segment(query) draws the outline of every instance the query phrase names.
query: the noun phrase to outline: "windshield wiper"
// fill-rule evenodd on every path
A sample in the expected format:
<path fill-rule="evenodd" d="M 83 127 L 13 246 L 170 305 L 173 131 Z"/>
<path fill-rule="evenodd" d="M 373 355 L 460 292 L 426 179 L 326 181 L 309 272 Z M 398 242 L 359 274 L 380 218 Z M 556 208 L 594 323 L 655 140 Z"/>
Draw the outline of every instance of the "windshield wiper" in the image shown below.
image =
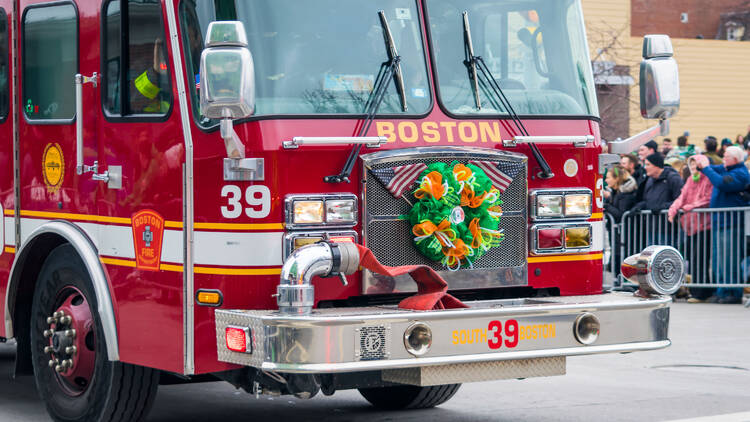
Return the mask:
<path fill-rule="evenodd" d="M 357 135 L 359 137 L 366 136 L 384 99 L 390 79 L 393 79 L 400 97 L 402 111 L 407 111 L 405 88 L 402 70 L 400 65 L 401 57 L 397 51 L 384 10 L 380 10 L 378 14 L 383 33 L 387 53 L 389 61 L 382 63 L 374 83 L 372 91 L 365 105 L 365 119 Z M 362 146 L 358 144 L 352 148 L 343 168 L 339 174 L 324 177 L 324 183 L 350 183 L 350 176 Z"/>
<path fill-rule="evenodd" d="M 494 94 L 494 98 L 490 97 L 490 100 L 497 109 L 497 100 L 508 113 L 518 131 L 524 136 L 531 136 L 518 116 L 489 68 L 486 64 L 481 56 L 476 56 L 474 52 L 469 22 L 468 11 L 463 11 L 464 38 L 464 42 L 466 58 L 464 62 L 469 71 L 469 75 L 473 85 L 472 88 L 474 92 L 475 102 L 478 110 L 481 110 L 481 103 L 479 91 L 479 73 L 484 78 L 483 87 L 490 90 Z M 531 143 L 530 147 L 534 157 L 541 169 L 540 177 L 546 179 L 554 177 L 550 167 L 539 150 L 535 143 Z"/>

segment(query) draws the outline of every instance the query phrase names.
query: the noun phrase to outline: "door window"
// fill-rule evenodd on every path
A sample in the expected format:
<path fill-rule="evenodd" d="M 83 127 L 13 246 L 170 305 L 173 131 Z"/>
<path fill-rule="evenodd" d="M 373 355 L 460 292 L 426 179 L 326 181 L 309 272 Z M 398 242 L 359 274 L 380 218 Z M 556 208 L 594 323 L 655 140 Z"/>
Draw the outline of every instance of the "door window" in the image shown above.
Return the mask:
<path fill-rule="evenodd" d="M 168 57 L 160 3 L 155 0 L 122 1 L 112 0 L 104 4 L 103 77 L 104 88 L 103 107 L 108 116 L 163 116 L 170 110 L 172 102 Z"/>
<path fill-rule="evenodd" d="M 8 33 L 8 18 L 4 9 L 0 7 L 0 122 L 5 121 L 8 115 L 9 109 L 9 74 Z"/>
<path fill-rule="evenodd" d="M 22 73 L 23 77 L 23 107 L 26 117 L 30 120 L 59 120 L 72 121 L 75 115 L 75 99 L 74 76 L 78 70 L 77 13 L 73 4 L 67 3 L 53 5 L 35 6 L 27 8 L 22 19 L 23 53 Z M 7 87 L 7 70 L 5 70 L 6 82 Z M 8 54 L 1 54 L 7 59 Z"/>

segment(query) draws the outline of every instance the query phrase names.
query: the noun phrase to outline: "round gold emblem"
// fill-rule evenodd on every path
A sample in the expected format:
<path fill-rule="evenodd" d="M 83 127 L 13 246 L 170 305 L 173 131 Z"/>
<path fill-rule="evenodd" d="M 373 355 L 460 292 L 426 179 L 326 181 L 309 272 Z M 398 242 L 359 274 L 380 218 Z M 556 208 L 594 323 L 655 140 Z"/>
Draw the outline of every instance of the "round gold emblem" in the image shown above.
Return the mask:
<path fill-rule="evenodd" d="M 57 192 L 62 184 L 64 176 L 64 160 L 62 151 L 60 145 L 56 143 L 46 145 L 43 155 L 43 174 L 45 183 L 47 186 L 48 192 L 53 193 Z"/>

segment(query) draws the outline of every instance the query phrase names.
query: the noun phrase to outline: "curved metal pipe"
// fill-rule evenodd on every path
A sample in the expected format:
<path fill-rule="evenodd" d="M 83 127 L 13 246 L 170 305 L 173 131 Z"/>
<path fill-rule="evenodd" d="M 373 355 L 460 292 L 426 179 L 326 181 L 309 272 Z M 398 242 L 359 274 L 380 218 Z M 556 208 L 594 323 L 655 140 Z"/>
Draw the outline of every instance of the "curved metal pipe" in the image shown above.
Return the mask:
<path fill-rule="evenodd" d="M 339 244 L 323 242 L 314 244 L 304 246 L 294 251 L 287 259 L 282 267 L 280 284 L 277 288 L 277 302 L 280 313 L 292 315 L 306 315 L 311 313 L 314 303 L 314 288 L 311 283 L 312 279 L 317 276 L 325 277 L 339 273 L 352 274 L 359 268 L 359 254 L 355 244 L 348 242 Z"/>

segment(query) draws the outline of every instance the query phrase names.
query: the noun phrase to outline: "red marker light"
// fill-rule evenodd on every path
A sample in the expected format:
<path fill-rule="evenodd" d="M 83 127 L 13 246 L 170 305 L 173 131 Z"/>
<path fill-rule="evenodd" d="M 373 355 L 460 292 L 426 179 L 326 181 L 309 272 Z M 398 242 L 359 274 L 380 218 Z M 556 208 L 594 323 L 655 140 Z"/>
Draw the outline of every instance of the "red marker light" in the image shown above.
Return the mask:
<path fill-rule="evenodd" d="M 167 64 L 163 62 L 159 64 L 161 65 L 160 66 L 161 70 L 167 70 Z"/>
<path fill-rule="evenodd" d="M 248 350 L 249 342 L 249 328 L 235 327 L 230 326 L 225 329 L 226 346 L 231 351 L 243 353 L 251 353 L 252 349 Z"/>
<path fill-rule="evenodd" d="M 541 250 L 542 249 L 561 249 L 563 245 L 563 229 L 553 228 L 555 229 L 539 229 L 537 233 L 537 248 Z"/>

